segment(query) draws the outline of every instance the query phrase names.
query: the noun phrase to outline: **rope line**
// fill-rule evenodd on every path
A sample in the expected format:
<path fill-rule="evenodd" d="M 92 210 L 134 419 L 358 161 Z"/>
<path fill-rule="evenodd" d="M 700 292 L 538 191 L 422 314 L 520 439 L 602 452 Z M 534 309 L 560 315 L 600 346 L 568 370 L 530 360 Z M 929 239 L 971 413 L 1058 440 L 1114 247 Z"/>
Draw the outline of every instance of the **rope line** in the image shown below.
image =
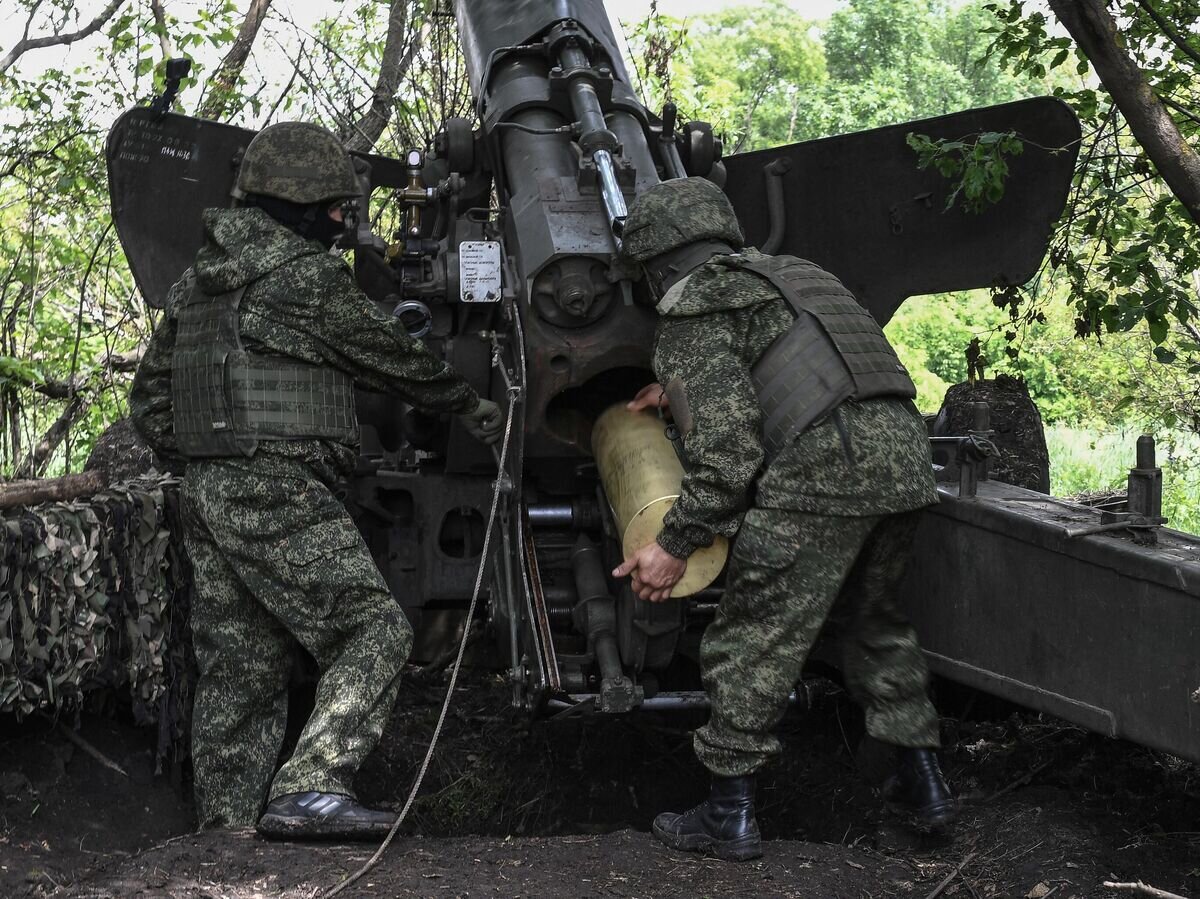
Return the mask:
<path fill-rule="evenodd" d="M 409 812 L 421 787 L 439 739 L 453 696 L 471 630 L 470 626 L 476 607 L 488 558 L 488 553 L 505 476 L 505 466 L 510 443 L 516 395 L 521 391 L 519 385 L 508 388 L 508 413 L 498 463 L 498 468 L 479 566 L 460 644 L 441 711 L 430 743 L 415 781 L 400 813 L 383 842 L 368 861 L 325 894 L 321 899 L 332 899 L 371 871 L 383 857 Z"/>

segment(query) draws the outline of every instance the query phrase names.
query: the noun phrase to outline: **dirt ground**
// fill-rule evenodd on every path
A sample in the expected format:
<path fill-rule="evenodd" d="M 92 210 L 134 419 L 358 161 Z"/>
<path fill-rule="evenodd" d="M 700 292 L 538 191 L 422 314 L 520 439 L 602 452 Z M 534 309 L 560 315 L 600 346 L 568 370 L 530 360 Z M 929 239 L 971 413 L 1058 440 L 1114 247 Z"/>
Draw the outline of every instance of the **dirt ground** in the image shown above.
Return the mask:
<path fill-rule="evenodd" d="M 440 749 L 408 823 L 380 866 L 343 896 L 916 897 L 1059 899 L 1132 895 L 1105 889 L 1102 881 L 1142 881 L 1183 896 L 1200 897 L 1200 770 L 1170 757 L 1025 713 L 948 685 L 938 686 L 945 741 L 944 766 L 963 801 L 962 819 L 949 835 L 922 834 L 880 801 L 875 779 L 887 768 L 880 747 L 860 743 L 861 717 L 837 688 L 820 679 L 784 722 L 785 755 L 760 782 L 759 818 L 767 843 L 763 860 L 741 865 L 673 853 L 657 845 L 647 831 L 655 812 L 683 807 L 699 798 L 706 782 L 691 753 L 688 733 L 699 719 L 664 715 L 533 724 L 506 711 L 506 687 L 490 675 L 474 674 L 459 689 Z M 170 776 L 152 770 L 154 734 L 107 718 L 83 716 L 80 734 L 130 775 L 109 770 L 47 722 L 8 723 L 0 733 L 0 896 L 308 898 L 320 895 L 365 861 L 373 846 L 267 844 L 249 831 L 192 834 L 193 813 Z M 409 678 L 384 741 L 360 775 L 359 794 L 370 803 L 402 805 L 436 719 L 445 684 Z"/>

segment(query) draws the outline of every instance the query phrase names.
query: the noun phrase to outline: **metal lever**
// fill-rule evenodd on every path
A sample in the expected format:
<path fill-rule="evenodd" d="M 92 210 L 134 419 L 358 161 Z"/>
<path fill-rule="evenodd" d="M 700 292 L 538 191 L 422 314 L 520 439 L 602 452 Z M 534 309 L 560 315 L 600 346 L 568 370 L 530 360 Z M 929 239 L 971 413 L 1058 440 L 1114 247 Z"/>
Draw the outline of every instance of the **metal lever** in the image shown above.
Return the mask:
<path fill-rule="evenodd" d="M 1136 460 L 1135 467 L 1130 470 L 1127 483 L 1126 512 L 1102 511 L 1100 524 L 1065 530 L 1065 536 L 1071 538 L 1112 531 L 1128 529 L 1135 542 L 1145 545 L 1157 544 L 1157 529 L 1168 522 L 1162 515 L 1162 469 L 1156 466 L 1155 440 L 1151 435 L 1141 435 L 1137 441 Z"/>

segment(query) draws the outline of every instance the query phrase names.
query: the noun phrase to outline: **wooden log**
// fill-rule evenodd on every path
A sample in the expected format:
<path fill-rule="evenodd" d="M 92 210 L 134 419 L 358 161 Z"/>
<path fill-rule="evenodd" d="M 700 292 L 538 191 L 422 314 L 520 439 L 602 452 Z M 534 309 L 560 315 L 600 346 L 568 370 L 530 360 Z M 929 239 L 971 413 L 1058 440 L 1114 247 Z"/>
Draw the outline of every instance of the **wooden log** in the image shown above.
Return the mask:
<path fill-rule="evenodd" d="M 34 505 L 47 502 L 70 500 L 97 492 L 106 486 L 103 476 L 99 471 L 89 471 L 81 474 L 67 475 L 57 478 L 9 482 L 0 485 L 0 509 L 8 509 L 13 507 Z"/>

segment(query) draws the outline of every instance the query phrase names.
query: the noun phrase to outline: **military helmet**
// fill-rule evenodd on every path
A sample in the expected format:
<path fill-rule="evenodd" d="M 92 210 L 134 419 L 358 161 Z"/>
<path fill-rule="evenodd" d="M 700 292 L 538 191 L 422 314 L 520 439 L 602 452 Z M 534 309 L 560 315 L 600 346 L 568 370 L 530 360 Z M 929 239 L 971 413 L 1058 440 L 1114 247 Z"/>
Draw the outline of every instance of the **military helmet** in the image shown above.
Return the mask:
<path fill-rule="evenodd" d="M 630 208 L 622 233 L 623 255 L 635 262 L 643 262 L 697 240 L 719 240 L 727 242 L 735 249 L 742 247 L 744 240 L 736 215 L 727 197 L 714 183 L 701 177 L 667 180 L 653 186 L 638 196 Z"/>
<path fill-rule="evenodd" d="M 361 193 L 351 158 L 336 136 L 319 125 L 303 122 L 286 122 L 269 126 L 258 133 L 246 148 L 237 178 L 235 195 L 259 194 L 305 205 L 354 198 Z"/>

